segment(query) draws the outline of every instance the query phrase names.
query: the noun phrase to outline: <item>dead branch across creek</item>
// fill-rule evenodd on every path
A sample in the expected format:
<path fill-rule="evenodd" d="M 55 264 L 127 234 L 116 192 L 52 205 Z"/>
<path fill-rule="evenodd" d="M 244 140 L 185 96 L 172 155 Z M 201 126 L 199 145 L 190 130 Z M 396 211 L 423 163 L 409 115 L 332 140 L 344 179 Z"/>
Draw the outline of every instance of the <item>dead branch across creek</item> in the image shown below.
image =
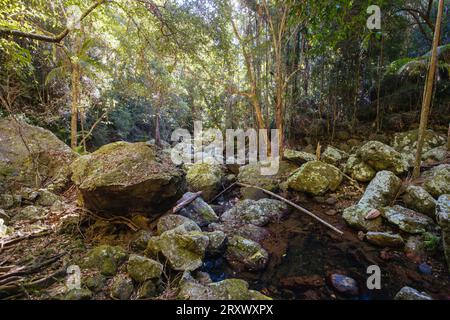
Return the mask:
<path fill-rule="evenodd" d="M 254 188 L 260 190 L 265 193 L 286 203 L 300 211 L 310 216 L 321 223 L 334 231 L 340 235 L 343 235 L 343 232 L 329 223 L 324 220 L 308 210 L 279 195 L 260 187 L 246 184 L 237 182 L 235 182 L 224 190 L 217 196 L 213 199 L 213 201 L 219 197 L 221 195 L 233 187 L 236 186 L 251 188 Z"/>

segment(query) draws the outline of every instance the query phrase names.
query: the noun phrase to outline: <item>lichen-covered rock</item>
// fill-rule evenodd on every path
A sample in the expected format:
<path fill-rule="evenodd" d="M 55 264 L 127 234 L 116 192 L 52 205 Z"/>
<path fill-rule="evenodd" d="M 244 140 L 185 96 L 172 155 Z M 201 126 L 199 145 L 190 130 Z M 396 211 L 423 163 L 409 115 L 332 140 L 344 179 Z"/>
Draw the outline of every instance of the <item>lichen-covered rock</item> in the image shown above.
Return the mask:
<path fill-rule="evenodd" d="M 4 193 L 5 194 L 0 194 L 0 208 L 7 209 L 13 208 L 16 203 L 15 204 L 14 196 L 10 194 Z"/>
<path fill-rule="evenodd" d="M 226 279 L 222 281 L 208 284 L 203 284 L 197 281 L 189 275 L 185 274 L 180 282 L 180 291 L 178 295 L 178 299 L 189 300 L 271 300 L 270 298 L 257 291 L 249 290 L 247 281 L 239 279 Z"/>
<path fill-rule="evenodd" d="M 147 299 L 157 297 L 158 295 L 161 291 L 160 286 L 155 281 L 149 280 L 143 283 L 139 288 L 137 292 L 137 299 Z"/>
<path fill-rule="evenodd" d="M 361 182 L 367 182 L 371 181 L 374 177 L 377 172 L 371 167 L 361 160 L 355 155 L 351 155 L 348 159 L 346 164 L 344 168 L 344 172 L 349 175 L 354 179 Z"/>
<path fill-rule="evenodd" d="M 9 118 L 2 118 L 0 121 L 0 193 L 3 186 L 8 187 L 15 188 L 16 185 L 24 186 L 36 187 L 36 180 L 39 184 L 45 181 L 53 181 L 60 180 L 67 183 L 70 172 L 69 165 L 76 156 L 68 146 L 61 141 L 52 133 L 46 129 L 31 125 L 19 120 L 19 123 Z M 26 146 L 23 141 L 27 141 Z"/>
<path fill-rule="evenodd" d="M 60 197 L 55 194 L 52 192 L 46 189 L 39 189 L 38 192 L 38 196 L 36 202 L 36 204 L 43 206 L 47 206 L 48 207 L 52 206 L 55 202 L 59 201 Z"/>
<path fill-rule="evenodd" d="M 398 234 L 396 234 L 388 232 L 374 232 L 370 231 L 372 232 L 367 232 L 365 236 L 368 242 L 377 246 L 383 247 L 387 247 L 400 248 L 404 246 L 404 241 L 402 237 Z"/>
<path fill-rule="evenodd" d="M 206 201 L 210 200 L 218 193 L 221 181 L 224 176 L 224 174 L 220 166 L 208 163 L 195 163 L 188 168 L 186 178 L 188 185 L 189 190 L 193 192 L 202 191 L 202 196 Z"/>
<path fill-rule="evenodd" d="M 436 210 L 436 219 L 441 229 L 444 249 L 446 259 L 448 268 L 450 272 L 450 196 L 448 193 L 447 195 L 443 195 L 438 198 Z"/>
<path fill-rule="evenodd" d="M 236 235 L 252 240 L 256 242 L 260 242 L 267 238 L 270 234 L 268 230 L 262 227 L 247 223 L 243 224 L 242 222 L 236 221 L 224 223 L 214 223 L 209 225 L 209 229 L 217 231 L 222 231 L 229 237 Z"/>
<path fill-rule="evenodd" d="M 201 266 L 207 248 L 209 243 L 209 238 L 203 232 L 197 231 L 187 231 L 182 225 L 180 226 L 162 233 L 159 237 L 153 237 L 149 240 L 148 245 L 147 252 L 154 255 L 161 253 L 168 261 L 171 267 L 176 270 L 186 271 L 191 271 L 195 270 Z"/>
<path fill-rule="evenodd" d="M 427 215 L 428 216 L 434 218 L 435 215 L 436 201 L 424 188 L 417 186 L 410 185 L 406 189 L 402 196 L 402 199 L 406 206 L 411 209 Z"/>
<path fill-rule="evenodd" d="M 135 254 L 131 254 L 128 261 L 127 266 L 127 271 L 130 277 L 137 282 L 141 283 L 151 279 L 160 279 L 163 269 L 163 265 L 157 261 L 141 256 Z"/>
<path fill-rule="evenodd" d="M 294 150 L 290 149 L 285 149 L 284 152 L 284 157 L 282 157 L 286 160 L 300 165 L 307 162 L 316 160 L 316 156 L 312 154 L 307 152 Z"/>
<path fill-rule="evenodd" d="M 201 228 L 192 220 L 184 216 L 175 214 L 170 214 L 162 217 L 158 220 L 157 225 L 157 233 L 160 235 L 165 232 L 169 230 L 174 229 L 181 226 L 187 231 L 201 231 Z"/>
<path fill-rule="evenodd" d="M 342 216 L 345 221 L 351 226 L 359 230 L 366 231 L 377 231 L 381 229 L 382 223 L 382 218 L 378 217 L 374 219 L 366 219 L 366 215 L 374 209 L 368 206 L 360 205 L 355 205 L 345 209 Z"/>
<path fill-rule="evenodd" d="M 265 226 L 268 222 L 281 219 L 288 209 L 287 205 L 283 202 L 276 200 L 264 198 L 257 201 L 246 199 L 237 203 L 234 207 L 222 214 L 221 221 L 225 222 L 232 222 L 249 223 L 258 226 Z"/>
<path fill-rule="evenodd" d="M 320 161 L 310 161 L 301 166 L 288 180 L 288 187 L 296 191 L 306 192 L 315 195 L 323 195 L 329 190 L 333 191 L 337 189 L 341 182 L 343 177 L 342 172 L 334 166 Z"/>
<path fill-rule="evenodd" d="M 266 189 L 270 191 L 274 191 L 279 188 L 280 183 L 286 180 L 289 175 L 299 168 L 297 165 L 287 161 L 279 161 L 279 169 L 277 174 L 273 175 L 265 175 L 261 174 L 262 164 L 250 164 L 240 167 L 238 176 L 237 178 L 238 182 L 255 186 L 260 187 Z"/>
<path fill-rule="evenodd" d="M 413 234 L 423 233 L 431 229 L 434 225 L 433 220 L 427 216 L 409 209 L 402 207 L 398 205 L 395 205 L 391 207 L 384 207 L 382 210 L 383 216 L 391 223 L 398 226 L 400 230 Z"/>
<path fill-rule="evenodd" d="M 144 143 L 115 142 L 104 146 L 93 153 L 78 158 L 72 165 L 72 180 L 77 187 L 81 199 L 85 207 L 92 210 L 122 213 L 136 211 L 162 211 L 173 204 L 182 193 L 185 183 L 183 172 L 174 165 L 167 154 L 159 152 L 155 146 Z"/>
<path fill-rule="evenodd" d="M 98 292 L 102 290 L 105 286 L 106 281 L 106 277 L 99 273 L 97 273 L 87 277 L 86 279 L 83 279 L 83 284 L 89 289 L 93 292 Z"/>
<path fill-rule="evenodd" d="M 443 194 L 450 194 L 450 165 L 441 165 L 432 169 L 429 173 L 424 176 L 428 176 L 427 177 L 423 185 L 426 191 L 428 191 L 433 197 L 437 198 Z"/>
<path fill-rule="evenodd" d="M 331 146 L 328 146 L 323 153 L 322 152 L 321 159 L 322 161 L 332 165 L 337 166 L 348 158 L 348 154 L 345 152 Z"/>
<path fill-rule="evenodd" d="M 399 292 L 395 295 L 394 300 L 433 300 L 431 296 L 424 292 L 420 292 L 417 290 L 413 288 L 406 286 L 402 288 L 401 288 Z"/>
<path fill-rule="evenodd" d="M 189 205 L 180 210 L 179 214 L 187 217 L 197 223 L 201 227 L 205 226 L 211 223 L 215 222 L 219 219 L 214 211 L 201 197 L 197 197 L 196 199 L 192 201 Z M 184 195 L 182 199 L 194 195 L 189 192 Z"/>
<path fill-rule="evenodd" d="M 129 300 L 133 292 L 134 288 L 132 280 L 128 277 L 123 275 L 117 275 L 113 280 L 111 287 L 111 297 L 112 297 L 119 300 Z"/>
<path fill-rule="evenodd" d="M 203 233 L 208 237 L 209 241 L 208 246 L 206 250 L 207 254 L 212 255 L 217 255 L 221 254 L 224 250 L 227 242 L 227 235 L 223 232 L 219 230 L 215 230 L 217 231 L 207 232 Z"/>
<path fill-rule="evenodd" d="M 376 174 L 374 179 L 370 182 L 358 204 L 377 209 L 390 204 L 395 198 L 401 186 L 401 179 L 396 176 L 392 172 L 388 171 L 381 171 Z"/>
<path fill-rule="evenodd" d="M 444 161 L 444 160 L 446 156 L 447 150 L 446 146 L 441 146 L 429 150 L 423 153 L 422 156 L 422 160 L 426 161 L 430 161 L 440 162 Z"/>
<path fill-rule="evenodd" d="M 225 257 L 227 260 L 234 268 L 239 270 L 244 269 L 252 271 L 256 271 L 264 269 L 266 267 L 269 257 L 267 251 L 263 248 L 257 243 L 251 240 L 238 236 L 234 236 L 229 240 L 225 255 Z"/>
<path fill-rule="evenodd" d="M 143 251 L 147 248 L 147 244 L 150 239 L 153 235 L 154 234 L 150 231 L 146 230 L 139 230 L 133 237 L 133 238 L 130 242 L 130 248 L 135 251 Z"/>
<path fill-rule="evenodd" d="M 366 143 L 358 150 L 357 155 L 360 159 L 377 171 L 387 170 L 395 173 L 396 174 L 401 174 L 407 171 L 409 166 L 408 162 L 403 158 L 401 154 L 391 147 L 378 141 L 370 141 Z"/>
<path fill-rule="evenodd" d="M 14 221 L 31 220 L 40 219 L 44 217 L 48 212 L 45 208 L 39 206 L 29 205 L 20 210 L 17 214 L 12 217 L 11 221 L 16 222 Z"/>
<path fill-rule="evenodd" d="M 114 275 L 117 271 L 119 267 L 127 258 L 127 254 L 123 248 L 119 246 L 101 245 L 90 250 L 87 254 L 82 264 L 82 267 L 87 268 L 94 268 L 98 270 L 105 275 Z"/>
<path fill-rule="evenodd" d="M 402 132 L 394 134 L 392 145 L 399 152 L 411 155 L 413 160 L 417 149 L 418 131 L 419 130 L 415 129 L 410 131 Z M 422 152 L 425 153 L 431 149 L 445 144 L 446 140 L 445 136 L 443 136 L 431 130 L 426 130 L 425 132 L 423 149 Z"/>

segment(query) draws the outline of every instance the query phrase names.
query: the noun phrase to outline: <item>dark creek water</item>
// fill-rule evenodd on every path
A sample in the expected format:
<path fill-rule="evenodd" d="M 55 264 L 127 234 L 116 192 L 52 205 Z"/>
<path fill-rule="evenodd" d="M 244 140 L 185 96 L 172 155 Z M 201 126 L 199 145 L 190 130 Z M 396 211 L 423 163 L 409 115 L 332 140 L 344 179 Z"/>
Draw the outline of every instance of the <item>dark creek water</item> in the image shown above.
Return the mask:
<path fill-rule="evenodd" d="M 380 259 L 381 250 L 357 239 L 354 230 L 347 230 L 342 238 L 335 235 L 307 217 L 292 214 L 287 220 L 267 226 L 272 235 L 261 244 L 270 254 L 270 261 L 266 270 L 256 273 L 252 272 L 236 272 L 231 269 L 223 258 L 215 259 L 206 259 L 203 269 L 211 275 L 213 281 L 219 281 L 230 277 L 240 278 L 248 281 L 252 289 L 259 290 L 275 299 L 355 299 L 362 300 L 385 299 L 392 299 L 401 287 L 407 285 L 432 293 L 442 299 L 449 297 L 450 289 L 448 285 L 449 277 L 445 269 L 438 272 L 439 268 L 446 266 L 440 261 L 434 261 L 438 270 L 431 275 L 424 275 L 419 272 L 417 264 L 408 260 L 402 252 L 390 252 L 388 260 Z M 355 295 L 343 295 L 334 290 L 330 282 L 330 276 L 336 273 L 345 275 L 357 280 L 359 294 Z M 381 270 L 381 290 L 368 290 L 366 283 L 368 277 L 367 268 L 374 264 L 379 266 Z"/>

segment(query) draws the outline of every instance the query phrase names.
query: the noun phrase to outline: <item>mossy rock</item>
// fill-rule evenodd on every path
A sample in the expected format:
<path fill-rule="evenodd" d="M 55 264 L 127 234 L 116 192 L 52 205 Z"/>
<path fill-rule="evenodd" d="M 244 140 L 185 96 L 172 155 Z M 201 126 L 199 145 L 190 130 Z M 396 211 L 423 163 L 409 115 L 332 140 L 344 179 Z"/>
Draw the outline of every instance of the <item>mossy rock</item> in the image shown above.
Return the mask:
<path fill-rule="evenodd" d="M 377 231 L 381 230 L 382 224 L 382 218 L 378 217 L 370 220 L 365 219 L 369 212 L 373 210 L 373 208 L 367 206 L 361 205 L 355 205 L 345 209 L 342 216 L 345 221 L 352 227 L 358 230 L 367 231 Z"/>
<path fill-rule="evenodd" d="M 411 209 L 427 215 L 428 216 L 433 218 L 435 217 L 436 201 L 424 188 L 418 186 L 410 185 L 406 189 L 402 196 L 402 200 L 407 207 Z"/>
<path fill-rule="evenodd" d="M 436 219 L 441 229 L 444 251 L 447 263 L 448 270 L 450 271 L 450 194 L 446 194 L 448 195 L 443 195 L 438 198 L 436 212 Z"/>
<path fill-rule="evenodd" d="M 202 191 L 202 196 L 206 201 L 210 200 L 217 194 L 219 190 L 220 184 L 224 176 L 224 174 L 220 166 L 218 165 L 207 163 L 195 163 L 188 168 L 186 178 L 189 190 L 193 192 Z"/>
<path fill-rule="evenodd" d="M 346 164 L 344 168 L 344 172 L 349 175 L 354 179 L 361 182 L 369 182 L 375 177 L 376 171 L 371 167 L 361 160 L 355 155 L 351 155 L 348 159 Z"/>
<path fill-rule="evenodd" d="M 396 234 L 388 232 L 374 232 L 372 231 L 367 233 L 365 236 L 366 240 L 370 243 L 380 247 L 387 247 L 400 248 L 404 246 L 404 241 L 402 237 L 398 234 Z"/>
<path fill-rule="evenodd" d="M 261 270 L 265 268 L 268 262 L 269 257 L 267 251 L 263 248 L 258 243 L 240 236 L 234 236 L 229 239 L 228 245 L 226 250 L 225 257 L 227 260 L 234 268 L 239 270 L 242 269 L 253 271 Z"/>
<path fill-rule="evenodd" d="M 301 166 L 288 180 L 288 187 L 296 191 L 306 192 L 315 195 L 322 195 L 329 191 L 335 191 L 342 181 L 343 176 L 341 171 L 334 166 L 320 161 L 310 161 Z"/>
<path fill-rule="evenodd" d="M 432 169 L 424 184 L 424 189 L 430 193 L 434 198 L 438 198 L 441 195 L 446 194 L 450 194 L 450 165 L 441 165 Z"/>
<path fill-rule="evenodd" d="M 207 226 L 209 224 L 218 221 L 219 218 L 209 204 L 204 201 L 201 197 L 197 197 L 196 199 L 192 201 L 189 205 L 180 210 L 179 214 L 185 216 L 190 219 L 194 221 L 201 227 Z M 183 197 L 180 201 L 185 198 L 194 195 L 188 191 Z"/>
<path fill-rule="evenodd" d="M 2 118 L 0 121 L 0 186 L 14 189 L 18 186 L 23 186 L 36 187 L 36 181 L 39 185 L 45 181 L 53 181 L 60 180 L 64 183 L 69 181 L 69 177 L 70 171 L 69 166 L 72 161 L 77 155 L 64 143 L 57 138 L 53 133 L 46 129 L 28 124 L 20 119 L 18 122 L 8 118 Z M 35 174 L 39 171 L 39 177 Z M 26 146 L 23 141 L 27 142 Z"/>
<path fill-rule="evenodd" d="M 166 258 L 170 265 L 174 270 L 185 271 L 192 271 L 197 269 L 202 265 L 204 256 L 209 243 L 209 239 L 202 231 L 187 231 L 182 224 L 181 226 L 175 228 L 167 231 L 156 237 L 152 237 L 148 243 L 146 253 L 156 256 L 160 253 Z"/>
<path fill-rule="evenodd" d="M 369 141 L 360 148 L 357 153 L 358 158 L 359 158 L 370 166 L 377 171 L 387 170 L 395 173 L 396 174 L 401 174 L 407 171 L 409 167 L 408 163 L 402 156 L 402 155 L 393 148 L 385 144 L 378 141 Z"/>
<path fill-rule="evenodd" d="M 119 300 L 129 300 L 134 290 L 134 286 L 132 280 L 132 279 L 127 276 L 123 275 L 117 275 L 113 280 L 111 286 L 111 297 L 112 297 Z"/>
<path fill-rule="evenodd" d="M 137 282 L 142 283 L 147 280 L 156 279 L 160 279 L 163 269 L 163 265 L 157 261 L 141 256 L 135 254 L 131 254 L 128 261 L 127 266 L 127 270 L 130 277 Z"/>
<path fill-rule="evenodd" d="M 171 230 L 181 226 L 187 231 L 201 231 L 201 228 L 192 220 L 184 216 L 176 214 L 170 214 L 162 217 L 158 220 L 157 225 L 157 230 L 158 236 L 169 230 Z"/>
<path fill-rule="evenodd" d="M 347 153 L 334 147 L 330 146 L 328 146 L 322 154 L 321 157 L 321 161 L 325 162 L 332 165 L 337 166 L 341 163 L 345 161 L 349 156 Z"/>
<path fill-rule="evenodd" d="M 278 189 L 280 184 L 288 178 L 294 171 L 298 169 L 297 165 L 291 162 L 287 161 L 280 161 L 277 174 L 271 175 L 262 175 L 262 169 L 264 165 L 260 163 L 256 164 L 250 164 L 243 166 L 239 169 L 239 173 L 237 178 L 238 182 L 254 186 L 260 187 L 266 189 L 270 191 L 274 191 Z"/>
<path fill-rule="evenodd" d="M 430 230 L 434 229 L 435 225 L 432 219 L 425 215 L 419 213 L 407 208 L 397 205 L 390 207 L 386 207 L 382 209 L 382 213 L 385 218 L 391 223 L 397 226 L 401 230 L 408 233 L 415 234 L 420 234 Z"/>
<path fill-rule="evenodd" d="M 119 246 L 101 245 L 90 250 L 84 259 L 82 266 L 85 268 L 93 268 L 98 270 L 104 275 L 114 275 L 117 271 L 119 267 L 127 258 L 127 254 L 125 250 Z"/>
<path fill-rule="evenodd" d="M 85 207 L 92 210 L 113 213 L 124 213 L 133 211 L 160 212 L 171 206 L 184 191 L 185 181 L 183 172 L 174 165 L 167 154 L 158 152 L 157 148 L 151 144 L 140 143 L 116 142 L 104 146 L 91 154 L 80 157 L 72 163 L 72 179 L 78 189 L 81 200 Z"/>
<path fill-rule="evenodd" d="M 297 164 L 300 165 L 307 162 L 316 160 L 316 156 L 312 154 L 307 152 L 294 150 L 290 149 L 285 149 L 284 152 L 283 159 Z"/>
<path fill-rule="evenodd" d="M 203 284 L 194 279 L 191 275 L 185 273 L 180 282 L 180 290 L 177 298 L 184 300 L 270 300 L 272 299 L 255 290 L 250 290 L 247 282 L 243 280 L 232 278 L 213 283 Z"/>
<path fill-rule="evenodd" d="M 381 171 L 376 174 L 374 179 L 370 182 L 358 204 L 377 209 L 388 205 L 395 199 L 400 188 L 402 183 L 401 179 L 396 176 L 395 174 L 390 171 Z"/>

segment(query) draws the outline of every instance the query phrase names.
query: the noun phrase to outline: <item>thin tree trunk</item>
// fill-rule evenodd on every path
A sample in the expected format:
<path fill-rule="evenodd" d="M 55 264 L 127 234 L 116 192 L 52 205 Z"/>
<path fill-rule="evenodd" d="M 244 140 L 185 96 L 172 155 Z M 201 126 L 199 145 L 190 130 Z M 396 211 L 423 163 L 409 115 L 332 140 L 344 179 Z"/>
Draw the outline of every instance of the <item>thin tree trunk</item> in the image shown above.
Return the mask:
<path fill-rule="evenodd" d="M 78 59 L 72 59 L 71 62 L 72 69 L 71 86 L 71 140 L 71 147 L 74 151 L 77 147 L 77 130 L 78 116 L 78 112 L 80 101 L 80 89 L 81 67 Z M 74 49 L 73 51 L 77 56 L 81 47 L 81 35 L 77 35 L 75 41 Z"/>
<path fill-rule="evenodd" d="M 439 3 L 438 12 L 436 20 L 436 24 L 433 41 L 432 52 L 430 60 L 429 68 L 428 73 L 427 80 L 425 84 L 422 107 L 420 122 L 418 133 L 417 148 L 415 160 L 415 164 L 413 174 L 413 178 L 417 178 L 420 174 L 420 169 L 423 145 L 424 141 L 424 136 L 427 126 L 430 108 L 430 104 L 432 96 L 436 70 L 437 60 L 437 49 L 439 44 L 440 36 L 441 23 L 444 3 L 444 0 L 440 0 Z"/>

